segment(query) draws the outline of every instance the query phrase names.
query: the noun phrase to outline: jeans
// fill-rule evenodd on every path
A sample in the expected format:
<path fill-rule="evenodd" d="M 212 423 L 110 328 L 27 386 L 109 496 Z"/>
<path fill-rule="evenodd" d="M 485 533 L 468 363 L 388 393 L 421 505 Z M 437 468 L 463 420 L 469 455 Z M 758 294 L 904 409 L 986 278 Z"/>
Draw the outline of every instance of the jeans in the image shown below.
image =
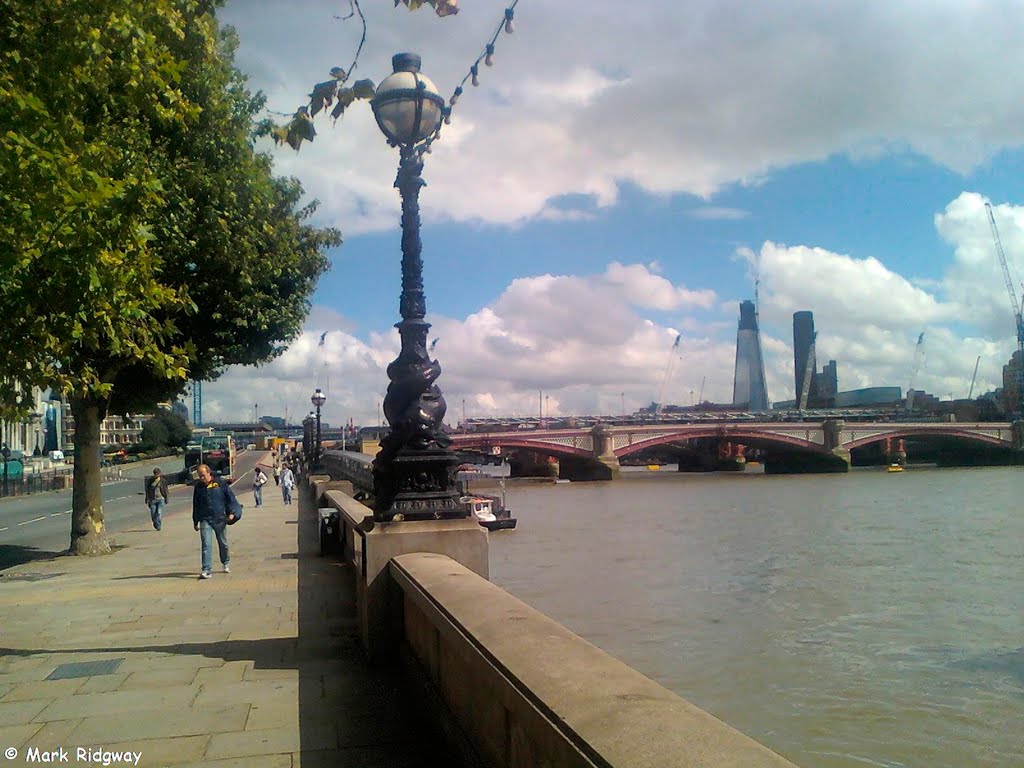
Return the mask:
<path fill-rule="evenodd" d="M 262 506 L 262 485 L 254 485 L 253 490 L 254 498 L 256 507 Z"/>
<path fill-rule="evenodd" d="M 286 505 L 290 505 L 292 502 L 292 486 L 288 485 L 284 485 L 280 487 L 282 488 L 283 500 Z"/>
<path fill-rule="evenodd" d="M 199 522 L 200 527 L 202 571 L 207 572 L 212 571 L 212 540 L 215 533 L 218 544 L 220 561 L 224 565 L 229 565 L 230 555 L 226 531 L 227 527 L 226 522 L 216 526 L 205 520 Z"/>
<path fill-rule="evenodd" d="M 149 505 L 153 527 L 157 530 L 161 530 L 162 524 L 162 511 L 166 505 L 166 501 L 162 497 L 158 496 Z"/>

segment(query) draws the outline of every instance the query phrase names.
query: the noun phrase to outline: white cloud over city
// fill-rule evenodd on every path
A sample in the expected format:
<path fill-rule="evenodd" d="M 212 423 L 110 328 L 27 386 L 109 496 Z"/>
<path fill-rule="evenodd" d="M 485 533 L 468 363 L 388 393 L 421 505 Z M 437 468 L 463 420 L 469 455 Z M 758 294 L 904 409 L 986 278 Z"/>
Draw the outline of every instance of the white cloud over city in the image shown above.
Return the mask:
<path fill-rule="evenodd" d="M 499 37 L 495 67 L 481 69 L 481 87 L 468 87 L 424 170 L 431 192 L 422 199 L 424 220 L 505 226 L 586 221 L 621 203 L 624 184 L 656 198 L 688 193 L 704 200 L 688 216 L 711 223 L 743 222 L 749 212 L 717 204 L 714 194 L 733 185 L 758 187 L 779 170 L 843 156 L 856 159 L 910 153 L 961 175 L 986 165 L 1002 150 L 1024 144 L 1024 104 L 1009 73 L 1024 66 L 1024 50 L 1011 35 L 1024 24 L 1024 5 L 869 1 L 740 3 L 728 1 L 615 3 L 530 0 L 518 5 L 515 35 Z M 693 274 L 684 286 L 625 252 L 585 274 L 567 274 L 552 251 L 548 272 L 512 278 L 485 306 L 464 317 L 431 316 L 451 423 L 472 416 L 512 414 L 619 412 L 655 401 L 731 400 L 737 304 L 742 298 Z M 916 385 L 943 397 L 967 395 L 976 358 L 981 357 L 975 394 L 1001 385 L 1001 367 L 1015 346 L 1011 311 L 980 194 L 968 190 L 933 212 L 940 278 L 904 274 L 875 255 L 814 242 L 765 240 L 752 248 L 735 247 L 760 280 L 762 331 L 770 399 L 793 397 L 791 312 L 810 308 L 816 315 L 819 363 L 837 358 L 841 390 L 883 384 L 907 388 L 918 334 L 926 333 L 926 359 Z M 387 383 L 385 368 L 398 352 L 397 333 L 389 327 L 356 333 L 354 324 L 333 308 L 317 306 L 304 333 L 282 357 L 258 369 L 233 369 L 207 388 L 206 418 L 245 418 L 253 412 L 304 415 L 312 385 L 328 389 L 327 419 L 374 423 Z M 276 110 L 292 111 L 332 65 L 348 66 L 360 33 L 354 22 L 332 19 L 344 2 L 233 0 L 225 13 L 243 38 L 237 61 Z M 318 119 L 319 137 L 299 153 L 275 151 L 278 172 L 297 176 L 321 204 L 317 220 L 341 228 L 347 237 L 395 228 L 400 200 L 392 187 L 397 154 L 386 146 L 365 103 L 356 103 L 336 126 Z M 467 0 L 457 17 L 440 20 L 427 11 L 408 13 L 384 0 L 363 0 L 371 29 L 356 76 L 379 80 L 389 72 L 391 52 L 412 49 L 422 54 L 424 70 L 448 95 L 500 18 L 504 4 Z M 1013 275 L 1024 277 L 1024 209 L 998 204 L 996 212 Z M 677 355 L 671 348 L 677 332 L 684 335 Z"/>
<path fill-rule="evenodd" d="M 631 411 L 664 395 L 665 401 L 686 404 L 701 397 L 718 402 L 731 401 L 738 301 L 719 298 L 711 289 L 670 284 L 650 265 L 611 263 L 603 273 L 583 276 L 549 274 L 515 279 L 492 304 L 462 319 L 433 315 L 431 337 L 439 339 L 435 352 L 443 367 L 440 383 L 448 401 L 450 423 L 469 417 L 537 413 L 542 407 L 555 414 Z M 948 241 L 953 260 L 939 285 L 925 288 L 887 269 L 873 258 L 831 253 L 819 248 L 766 242 L 755 255 L 761 273 L 762 337 L 770 399 L 779 400 L 793 397 L 791 312 L 812 307 L 818 332 L 817 362 L 838 359 L 841 390 L 882 385 L 908 387 L 918 334 L 925 331 L 925 360 L 914 385 L 942 397 L 966 397 L 977 357 L 982 357 L 974 395 L 1001 386 L 1001 368 L 1014 346 L 1011 314 L 980 196 L 964 193 L 936 216 L 936 226 Z M 351 417 L 362 424 L 373 424 L 387 385 L 386 366 L 398 354 L 398 334 L 390 329 L 363 341 L 338 327 L 345 319 L 331 312 L 315 311 L 304 335 L 278 360 L 260 369 L 234 369 L 208 389 L 208 418 L 243 417 L 264 391 L 276 394 L 259 409 L 264 413 L 306 413 L 312 386 L 322 386 L 331 396 L 325 411 L 332 424 Z M 996 206 L 1003 241 L 1024 253 L 1024 209 Z M 678 351 L 671 348 L 677 332 L 683 335 Z M 1014 263 L 1014 274 L 1024 275 L 1024 263 Z"/>

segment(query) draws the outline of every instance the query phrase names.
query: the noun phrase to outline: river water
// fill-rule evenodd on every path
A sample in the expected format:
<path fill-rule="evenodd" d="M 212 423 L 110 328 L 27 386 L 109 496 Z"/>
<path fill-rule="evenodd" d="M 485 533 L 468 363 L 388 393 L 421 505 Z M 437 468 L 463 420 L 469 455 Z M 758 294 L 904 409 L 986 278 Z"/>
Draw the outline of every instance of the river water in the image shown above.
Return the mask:
<path fill-rule="evenodd" d="M 845 475 L 768 476 L 760 473 L 695 475 L 672 472 L 625 472 L 621 482 L 509 486 L 508 504 L 519 521 L 517 530 L 490 535 L 491 580 L 621 660 L 805 768 L 917 767 L 926 768 L 1024 767 L 1024 513 L 1021 508 L 1022 470 L 1015 468 L 911 469 L 899 474 L 864 468 Z"/>

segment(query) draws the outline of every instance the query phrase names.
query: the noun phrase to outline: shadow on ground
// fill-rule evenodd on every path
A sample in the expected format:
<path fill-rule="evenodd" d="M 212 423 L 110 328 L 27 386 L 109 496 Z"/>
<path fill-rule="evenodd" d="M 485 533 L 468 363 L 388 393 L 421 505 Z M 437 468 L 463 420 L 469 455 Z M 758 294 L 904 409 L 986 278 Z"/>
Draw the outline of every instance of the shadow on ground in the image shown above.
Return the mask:
<path fill-rule="evenodd" d="M 39 560 L 51 560 L 66 555 L 67 551 L 49 551 L 21 545 L 0 544 L 0 571 L 15 566 Z"/>
<path fill-rule="evenodd" d="M 313 501 L 301 492 L 299 500 L 298 553 L 284 556 L 298 558 L 298 637 L 157 645 L 129 645 L 74 649 L 75 654 L 160 653 L 201 656 L 228 661 L 252 661 L 255 670 L 286 669 L 299 672 L 299 725 L 303 767 L 418 768 L 429 763 L 456 767 L 461 764 L 415 709 L 414 699 L 396 661 L 394 668 L 371 667 L 366 661 L 360 641 L 356 615 L 354 570 L 334 557 L 320 557 L 318 518 Z M 68 653 L 70 649 L 12 648 L 0 647 L 0 656 L 22 657 Z M 29 548 L 3 547 L 27 551 L 11 553 L 20 562 L 62 554 L 33 551 Z M 324 721 L 336 724 L 337 748 L 324 749 Z M 171 572 L 119 578 L 195 578 L 193 573 Z"/>

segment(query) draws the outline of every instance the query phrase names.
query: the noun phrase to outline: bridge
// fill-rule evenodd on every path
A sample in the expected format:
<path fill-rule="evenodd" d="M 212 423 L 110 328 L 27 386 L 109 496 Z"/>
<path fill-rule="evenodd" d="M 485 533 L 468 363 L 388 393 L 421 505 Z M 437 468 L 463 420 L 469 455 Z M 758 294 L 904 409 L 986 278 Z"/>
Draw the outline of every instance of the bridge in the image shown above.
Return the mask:
<path fill-rule="evenodd" d="M 841 419 L 825 419 L 818 421 L 792 422 L 722 422 L 670 423 L 620 426 L 599 424 L 592 427 L 548 429 L 544 428 L 454 433 L 451 437 L 453 450 L 477 450 L 488 453 L 517 449 L 557 458 L 564 465 L 562 475 L 578 479 L 611 479 L 618 474 L 621 459 L 661 446 L 692 449 L 696 445 L 704 447 L 726 444 L 759 448 L 767 452 L 766 468 L 771 471 L 773 460 L 780 469 L 793 459 L 814 471 L 847 471 L 850 466 L 850 450 L 874 444 L 916 438 L 953 438 L 1005 449 L 1024 451 L 1024 422 L 847 422 Z"/>

